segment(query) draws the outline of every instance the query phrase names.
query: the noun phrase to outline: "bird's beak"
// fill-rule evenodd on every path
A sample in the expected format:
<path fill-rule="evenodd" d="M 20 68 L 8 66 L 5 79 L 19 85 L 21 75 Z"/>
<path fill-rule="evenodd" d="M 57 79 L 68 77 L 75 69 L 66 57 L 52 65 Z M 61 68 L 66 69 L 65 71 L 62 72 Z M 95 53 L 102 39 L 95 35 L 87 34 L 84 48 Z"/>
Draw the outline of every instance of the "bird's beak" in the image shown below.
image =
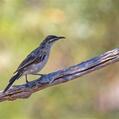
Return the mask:
<path fill-rule="evenodd" d="M 61 39 L 65 39 L 65 37 L 61 36 L 59 37 L 58 37 L 55 39 L 53 40 L 56 41 Z"/>
<path fill-rule="evenodd" d="M 61 36 L 59 37 L 57 38 L 59 39 L 65 39 L 65 37 Z"/>

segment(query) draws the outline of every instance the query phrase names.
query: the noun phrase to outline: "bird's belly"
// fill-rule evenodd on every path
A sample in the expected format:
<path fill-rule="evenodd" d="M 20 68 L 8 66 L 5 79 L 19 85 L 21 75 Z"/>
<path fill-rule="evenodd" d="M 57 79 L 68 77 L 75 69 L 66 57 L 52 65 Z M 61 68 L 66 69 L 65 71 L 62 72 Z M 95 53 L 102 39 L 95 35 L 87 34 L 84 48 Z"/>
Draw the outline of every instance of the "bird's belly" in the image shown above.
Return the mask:
<path fill-rule="evenodd" d="M 24 73 L 24 75 L 27 74 L 33 74 L 39 72 L 45 65 L 47 61 L 48 60 L 45 60 L 37 64 L 33 64 L 28 67 L 27 68 Z"/>

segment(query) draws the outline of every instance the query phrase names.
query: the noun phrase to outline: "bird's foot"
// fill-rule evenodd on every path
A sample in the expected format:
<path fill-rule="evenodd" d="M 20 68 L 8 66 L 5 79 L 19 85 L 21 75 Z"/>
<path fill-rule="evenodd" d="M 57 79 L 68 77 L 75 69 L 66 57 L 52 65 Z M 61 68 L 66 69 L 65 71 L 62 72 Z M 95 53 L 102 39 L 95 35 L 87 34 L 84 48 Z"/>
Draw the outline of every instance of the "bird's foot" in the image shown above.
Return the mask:
<path fill-rule="evenodd" d="M 26 86 L 30 87 L 30 83 L 27 79 L 26 84 Z"/>
<path fill-rule="evenodd" d="M 26 78 L 26 82 L 28 85 L 29 82 Z"/>

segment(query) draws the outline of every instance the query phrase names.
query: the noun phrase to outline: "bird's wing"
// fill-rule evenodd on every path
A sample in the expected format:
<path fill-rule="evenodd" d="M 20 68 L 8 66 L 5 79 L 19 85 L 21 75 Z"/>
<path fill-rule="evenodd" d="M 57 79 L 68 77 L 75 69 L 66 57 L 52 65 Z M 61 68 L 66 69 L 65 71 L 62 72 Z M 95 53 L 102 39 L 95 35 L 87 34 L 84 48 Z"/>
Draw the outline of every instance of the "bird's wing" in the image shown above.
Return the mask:
<path fill-rule="evenodd" d="M 41 50 L 39 54 L 38 52 L 38 56 L 37 53 L 35 51 L 30 53 L 25 59 L 25 60 L 22 61 L 22 62 L 14 73 L 15 73 L 23 69 L 32 64 L 40 63 L 43 59 L 44 61 L 45 55 L 46 57 L 46 52 L 45 52 Z"/>

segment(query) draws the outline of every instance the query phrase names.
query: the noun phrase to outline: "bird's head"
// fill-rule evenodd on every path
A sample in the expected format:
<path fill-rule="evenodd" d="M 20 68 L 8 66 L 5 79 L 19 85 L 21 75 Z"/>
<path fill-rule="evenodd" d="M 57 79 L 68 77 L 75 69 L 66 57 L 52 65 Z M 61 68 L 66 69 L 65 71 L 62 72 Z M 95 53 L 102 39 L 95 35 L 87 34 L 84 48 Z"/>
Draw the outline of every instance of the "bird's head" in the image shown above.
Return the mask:
<path fill-rule="evenodd" d="M 57 41 L 61 39 L 62 39 L 66 38 L 62 36 L 48 35 L 42 43 L 44 45 L 50 45 L 50 46 L 56 42 Z"/>

